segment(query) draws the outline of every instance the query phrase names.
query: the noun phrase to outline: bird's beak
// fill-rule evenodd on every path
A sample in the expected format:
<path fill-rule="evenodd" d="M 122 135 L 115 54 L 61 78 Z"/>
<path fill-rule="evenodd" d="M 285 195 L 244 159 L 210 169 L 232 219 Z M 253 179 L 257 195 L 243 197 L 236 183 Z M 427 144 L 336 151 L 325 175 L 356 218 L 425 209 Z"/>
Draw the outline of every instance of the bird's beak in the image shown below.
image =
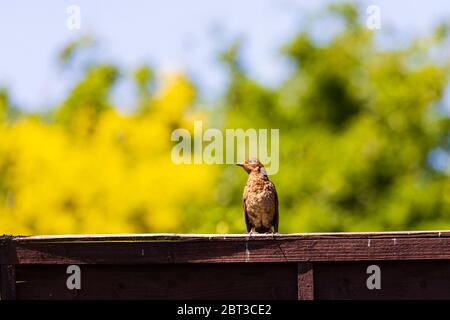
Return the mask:
<path fill-rule="evenodd" d="M 235 165 L 242 167 L 245 165 L 238 163 Z"/>

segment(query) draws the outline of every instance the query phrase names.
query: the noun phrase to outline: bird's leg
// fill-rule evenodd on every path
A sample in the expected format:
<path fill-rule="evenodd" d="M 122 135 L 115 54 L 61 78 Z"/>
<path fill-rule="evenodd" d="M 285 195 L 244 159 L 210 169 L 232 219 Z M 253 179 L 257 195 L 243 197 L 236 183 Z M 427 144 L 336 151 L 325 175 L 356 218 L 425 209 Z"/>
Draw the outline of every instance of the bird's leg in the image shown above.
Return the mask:
<path fill-rule="evenodd" d="M 253 229 L 252 227 L 249 233 L 249 234 L 250 239 L 255 231 L 254 227 Z"/>
<path fill-rule="evenodd" d="M 272 239 L 275 239 L 275 234 L 277 234 L 279 233 L 274 231 L 276 230 L 273 228 L 271 228 Z"/>

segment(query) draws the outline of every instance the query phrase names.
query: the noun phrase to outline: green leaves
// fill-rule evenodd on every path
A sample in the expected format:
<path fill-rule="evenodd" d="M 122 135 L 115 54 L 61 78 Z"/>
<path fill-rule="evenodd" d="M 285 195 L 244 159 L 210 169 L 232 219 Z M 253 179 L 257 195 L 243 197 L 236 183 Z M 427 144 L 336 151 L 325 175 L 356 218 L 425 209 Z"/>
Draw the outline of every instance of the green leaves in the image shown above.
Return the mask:
<path fill-rule="evenodd" d="M 448 83 L 448 64 L 439 63 L 426 54 L 432 47 L 436 50 L 445 50 L 436 46 L 436 42 L 417 39 L 412 43 L 422 43 L 407 50 L 380 50 L 374 43 L 374 36 L 360 24 L 357 8 L 346 4 L 331 7 L 328 14 L 344 17 L 345 28 L 326 44 L 317 43 L 309 30 L 302 31 L 284 47 L 283 51 L 294 63 L 291 76 L 273 91 L 272 112 L 280 116 L 276 122 L 259 108 L 263 103 L 248 104 L 264 89 L 260 85 L 258 90 L 247 90 L 244 98 L 237 103 L 241 118 L 237 115 L 227 125 L 231 127 L 242 126 L 242 119 L 251 113 L 247 126 L 260 127 L 277 125 L 280 130 L 281 154 L 279 173 L 271 178 L 276 184 L 280 198 L 280 232 L 319 231 L 352 231 L 418 229 L 426 227 L 437 228 L 446 219 L 450 220 L 450 197 L 443 197 L 443 190 L 450 188 L 450 182 L 445 171 L 435 172 L 430 168 L 428 156 L 434 149 L 449 145 L 447 120 L 435 111 Z M 238 183 L 231 182 L 227 185 L 238 195 L 245 182 L 244 176 Z M 231 88 L 242 86 L 242 79 L 230 83 Z M 442 27 L 437 30 L 441 39 L 446 35 Z M 252 114 L 251 108 L 262 111 Z M 240 211 L 237 203 L 233 210 Z"/>
<path fill-rule="evenodd" d="M 109 98 L 110 91 L 116 80 L 118 75 L 118 71 L 114 66 L 108 65 L 97 65 L 88 70 L 84 78 L 72 91 L 64 102 L 56 111 L 55 117 L 56 121 L 72 129 L 80 130 L 81 132 L 85 132 L 93 130 L 98 119 L 102 112 L 106 111 L 110 107 Z"/>

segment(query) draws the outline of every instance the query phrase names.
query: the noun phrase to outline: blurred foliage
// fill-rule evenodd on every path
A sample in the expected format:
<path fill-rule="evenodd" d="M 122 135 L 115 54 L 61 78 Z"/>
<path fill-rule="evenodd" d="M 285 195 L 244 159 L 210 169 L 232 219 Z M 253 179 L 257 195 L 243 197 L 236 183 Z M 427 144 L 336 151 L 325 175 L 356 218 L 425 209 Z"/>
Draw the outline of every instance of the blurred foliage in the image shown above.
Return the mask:
<path fill-rule="evenodd" d="M 91 233 L 164 231 L 173 232 L 178 230 L 184 210 L 182 203 L 198 203 L 202 199 L 211 198 L 211 189 L 205 189 L 204 184 L 213 185 L 217 172 L 216 168 L 199 166 L 182 167 L 172 164 L 170 157 L 171 146 L 170 135 L 174 126 L 192 127 L 191 117 L 200 118 L 201 114 L 184 115 L 193 102 L 193 87 L 184 76 L 175 76 L 168 78 L 154 97 L 152 113 L 144 116 L 124 116 L 112 108 L 106 108 L 107 103 L 103 101 L 112 82 L 112 68 L 98 67 L 88 73 L 58 110 L 57 115 L 63 114 L 63 119 L 71 121 L 59 123 L 57 116 L 53 124 L 44 124 L 40 119 L 25 117 L 11 126 L 1 126 L 0 161 L 0 208 L 1 232 L 26 234 L 35 233 Z"/>
<path fill-rule="evenodd" d="M 434 52 L 445 52 L 449 28 L 441 24 L 429 37 L 417 39 L 407 47 L 387 50 L 376 47 L 374 35 L 361 24 L 358 8 L 350 5 L 331 5 L 326 13 L 342 21 L 342 30 L 325 43 L 316 40 L 311 29 L 303 30 L 283 47 L 282 52 L 292 65 L 292 72 L 286 80 L 275 88 L 269 88 L 248 76 L 240 56 L 242 41 L 232 45 L 220 57 L 229 75 L 229 81 L 223 97 L 214 106 L 200 107 L 196 88 L 185 74 L 171 74 L 157 81 L 152 68 L 143 64 L 133 72 L 137 101 L 135 112 L 129 115 L 119 114 L 110 101 L 111 91 L 120 73 L 116 66 L 92 64 L 66 99 L 53 110 L 50 122 L 32 115 L 7 116 L 12 109 L 6 89 L 0 92 L 0 233 L 27 234 L 64 233 L 163 232 L 244 232 L 241 198 L 247 176 L 240 168 L 224 165 L 174 165 L 171 160 L 171 132 L 178 127 L 193 131 L 193 120 L 204 120 L 209 126 L 225 128 L 280 128 L 280 171 L 270 178 L 276 183 L 280 200 L 280 232 L 329 231 L 370 231 L 413 229 L 450 229 L 450 193 L 449 166 L 436 168 L 434 154 L 450 156 L 450 116 L 441 110 L 444 93 L 449 84 L 449 56 L 443 62 L 432 58 Z M 73 51 L 87 40 L 81 40 L 64 50 L 60 57 L 65 63 L 72 57 Z"/>
<path fill-rule="evenodd" d="M 58 57 L 59 62 L 62 66 L 66 66 L 73 60 L 74 56 L 85 48 L 89 47 L 95 44 L 94 40 L 91 36 L 85 35 L 76 40 L 71 42 L 62 49 Z"/>
<path fill-rule="evenodd" d="M 109 97 L 111 89 L 117 77 L 117 71 L 115 67 L 107 65 L 97 65 L 99 66 L 90 67 L 84 79 L 75 87 L 61 106 L 57 108 L 54 116 L 55 122 L 63 124 L 74 131 L 82 134 L 88 132 L 95 130 L 97 123 L 103 113 L 111 108 L 109 101 Z"/>

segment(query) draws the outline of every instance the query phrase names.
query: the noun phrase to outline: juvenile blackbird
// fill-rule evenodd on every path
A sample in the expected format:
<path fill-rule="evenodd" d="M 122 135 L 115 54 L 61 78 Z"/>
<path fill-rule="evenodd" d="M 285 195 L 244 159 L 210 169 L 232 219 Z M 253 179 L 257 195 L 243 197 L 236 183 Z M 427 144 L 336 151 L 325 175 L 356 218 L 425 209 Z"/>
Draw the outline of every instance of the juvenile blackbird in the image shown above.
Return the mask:
<path fill-rule="evenodd" d="M 243 194 L 243 204 L 244 216 L 247 230 L 250 234 L 254 232 L 261 233 L 278 233 L 279 212 L 278 211 L 278 196 L 274 184 L 269 180 L 265 168 L 258 159 L 250 159 L 241 164 L 236 164 L 244 168 L 244 169 L 249 175 Z"/>

